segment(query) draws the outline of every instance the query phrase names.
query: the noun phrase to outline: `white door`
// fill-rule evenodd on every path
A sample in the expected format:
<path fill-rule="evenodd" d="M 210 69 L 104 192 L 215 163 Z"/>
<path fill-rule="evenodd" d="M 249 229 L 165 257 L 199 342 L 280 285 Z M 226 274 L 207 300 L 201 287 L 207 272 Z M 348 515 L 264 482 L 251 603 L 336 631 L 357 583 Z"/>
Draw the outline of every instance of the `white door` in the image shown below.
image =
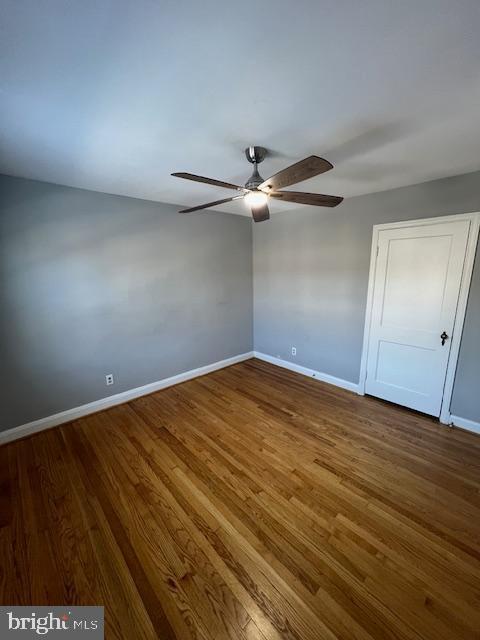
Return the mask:
<path fill-rule="evenodd" d="M 436 416 L 440 415 L 444 385 L 468 239 L 470 224 L 469 220 L 441 222 L 380 230 L 374 282 L 373 301 L 367 361 L 366 393 Z"/>

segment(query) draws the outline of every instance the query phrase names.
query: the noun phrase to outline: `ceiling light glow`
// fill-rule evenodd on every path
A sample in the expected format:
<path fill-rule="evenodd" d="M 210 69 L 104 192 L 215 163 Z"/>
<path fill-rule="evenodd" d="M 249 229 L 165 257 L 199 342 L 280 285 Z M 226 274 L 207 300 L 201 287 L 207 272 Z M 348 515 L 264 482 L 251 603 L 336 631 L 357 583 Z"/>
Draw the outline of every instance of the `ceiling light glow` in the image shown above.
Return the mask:
<path fill-rule="evenodd" d="M 262 206 L 266 204 L 268 199 L 268 195 L 260 191 L 251 191 L 247 193 L 244 199 L 247 204 L 252 207 L 257 207 Z"/>

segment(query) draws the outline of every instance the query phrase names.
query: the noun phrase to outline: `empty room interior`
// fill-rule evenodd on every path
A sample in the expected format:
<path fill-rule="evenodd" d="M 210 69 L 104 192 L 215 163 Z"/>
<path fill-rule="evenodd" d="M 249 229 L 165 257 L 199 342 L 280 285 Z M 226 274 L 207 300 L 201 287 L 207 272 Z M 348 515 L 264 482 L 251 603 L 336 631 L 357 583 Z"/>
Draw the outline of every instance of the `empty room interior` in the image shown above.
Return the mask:
<path fill-rule="evenodd" d="M 480 22 L 479 0 L 336 1 L 108 0 L 0 0 L 0 638 L 74 638 L 142 640 L 480 640 Z"/>

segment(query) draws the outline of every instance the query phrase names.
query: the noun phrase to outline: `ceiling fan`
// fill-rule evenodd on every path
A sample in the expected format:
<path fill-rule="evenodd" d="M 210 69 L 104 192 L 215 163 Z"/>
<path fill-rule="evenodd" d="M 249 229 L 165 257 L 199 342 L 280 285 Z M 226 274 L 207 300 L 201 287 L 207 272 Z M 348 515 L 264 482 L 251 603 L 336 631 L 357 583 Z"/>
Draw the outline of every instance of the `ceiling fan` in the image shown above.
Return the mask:
<path fill-rule="evenodd" d="M 172 173 L 173 176 L 235 190 L 242 193 L 234 196 L 181 210 L 180 213 L 188 213 L 208 208 L 240 199 L 244 199 L 251 209 L 253 220 L 258 223 L 270 218 L 268 203 L 269 198 L 302 204 L 318 206 L 334 207 L 342 202 L 343 197 L 311 193 L 287 191 L 278 190 L 316 176 L 332 169 L 333 165 L 325 159 L 312 155 L 282 170 L 265 180 L 258 174 L 258 164 L 262 162 L 267 154 L 267 149 L 257 146 L 250 146 L 245 149 L 246 159 L 254 165 L 253 173 L 243 187 L 234 184 L 189 173 L 182 172 Z"/>

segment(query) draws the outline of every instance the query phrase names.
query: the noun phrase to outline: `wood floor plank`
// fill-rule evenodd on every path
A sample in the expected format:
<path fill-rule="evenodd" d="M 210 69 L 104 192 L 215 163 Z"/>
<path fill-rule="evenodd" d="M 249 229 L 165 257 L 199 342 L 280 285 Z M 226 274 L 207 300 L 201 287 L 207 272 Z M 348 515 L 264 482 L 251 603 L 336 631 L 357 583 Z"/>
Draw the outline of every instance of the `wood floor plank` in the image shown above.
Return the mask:
<path fill-rule="evenodd" d="M 363 397 L 253 359 L 0 448 L 0 604 L 101 604 L 105 606 L 106 638 L 202 640 L 480 640 L 480 436 L 444 427 L 431 418 L 373 398 Z"/>

